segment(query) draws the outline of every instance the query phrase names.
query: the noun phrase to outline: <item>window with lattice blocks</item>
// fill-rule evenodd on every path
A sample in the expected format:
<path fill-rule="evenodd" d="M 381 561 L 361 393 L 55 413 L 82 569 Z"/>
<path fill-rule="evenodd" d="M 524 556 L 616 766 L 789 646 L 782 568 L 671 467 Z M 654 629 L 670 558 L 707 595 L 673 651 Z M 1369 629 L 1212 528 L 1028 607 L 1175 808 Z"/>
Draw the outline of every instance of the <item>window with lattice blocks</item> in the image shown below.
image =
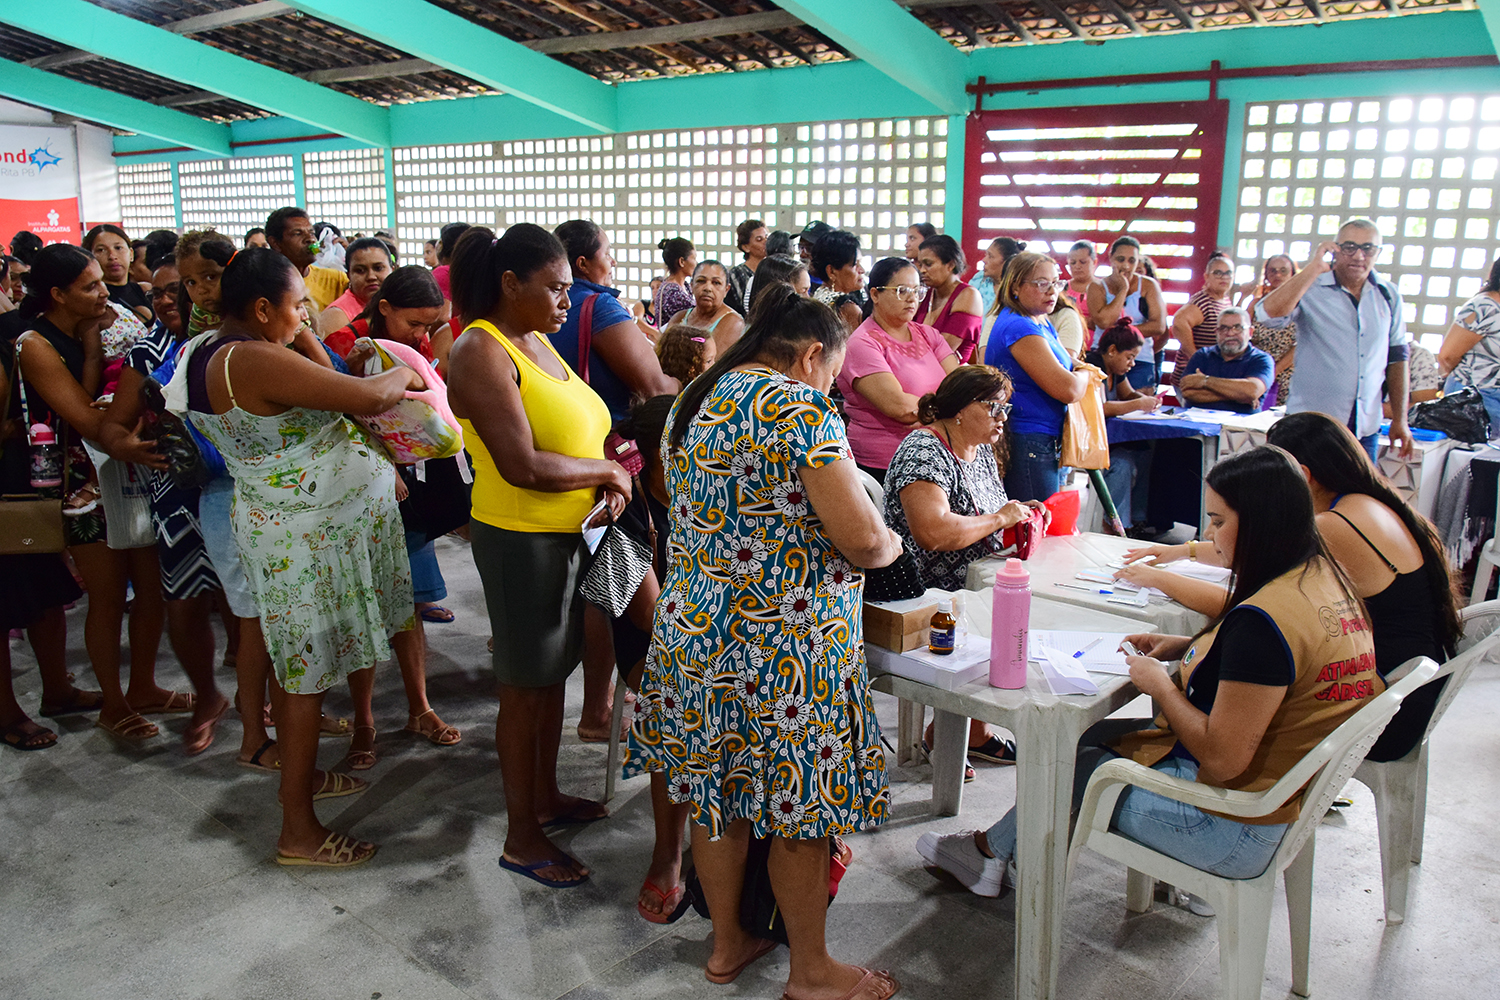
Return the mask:
<path fill-rule="evenodd" d="M 290 154 L 180 162 L 178 169 L 184 227 L 188 230 L 212 228 L 231 237 L 238 244 L 249 229 L 263 226 L 271 212 L 280 207 L 295 204 L 296 195 L 293 160 Z"/>
<path fill-rule="evenodd" d="M 1480 288 L 1500 247 L 1500 214 L 1495 203 L 1497 168 L 1500 163 L 1500 95 L 1446 95 L 1249 104 L 1246 115 L 1235 246 L 1241 281 L 1253 280 L 1266 257 L 1285 252 L 1301 266 L 1321 240 L 1334 238 L 1342 221 L 1355 216 L 1372 218 L 1380 228 L 1384 246 L 1377 265 L 1401 290 L 1409 332 L 1435 352 L 1458 306 Z"/>
<path fill-rule="evenodd" d="M 314 222 L 332 222 L 350 240 L 357 232 L 368 236 L 387 226 L 387 206 L 383 150 L 322 151 L 303 154 L 304 187 L 309 215 Z M 409 261 L 420 262 L 420 250 Z"/>
<path fill-rule="evenodd" d="M 120 201 L 122 226 L 134 237 L 144 236 L 148 232 L 159 229 L 176 229 L 176 219 L 171 164 L 163 162 L 121 164 L 117 171 L 117 183 Z"/>
<path fill-rule="evenodd" d="M 591 218 L 607 231 L 617 263 L 614 280 L 628 300 L 648 297 L 650 279 L 664 270 L 657 244 L 663 238 L 681 236 L 693 241 L 700 260 L 719 259 L 729 266 L 739 261 L 734 229 L 743 219 L 760 218 L 770 230 L 797 232 L 815 218 L 859 235 L 868 267 L 875 258 L 904 251 L 905 230 L 917 221 L 943 226 L 948 120 L 935 117 L 633 133 L 606 136 L 396 149 L 394 162 L 398 231 L 403 257 L 421 252 L 422 241 L 437 238 L 441 225 L 456 220 L 500 229 L 521 221 L 552 228 L 571 218 Z"/>

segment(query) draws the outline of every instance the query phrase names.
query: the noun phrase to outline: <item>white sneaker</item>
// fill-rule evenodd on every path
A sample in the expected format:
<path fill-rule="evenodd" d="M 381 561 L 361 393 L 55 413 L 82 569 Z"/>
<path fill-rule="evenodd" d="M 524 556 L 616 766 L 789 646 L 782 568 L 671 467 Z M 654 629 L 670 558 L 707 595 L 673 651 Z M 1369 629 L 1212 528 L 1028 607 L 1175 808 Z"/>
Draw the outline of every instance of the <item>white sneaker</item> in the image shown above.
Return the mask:
<path fill-rule="evenodd" d="M 929 866 L 938 868 L 950 874 L 976 895 L 993 898 L 1000 895 L 1006 864 L 997 858 L 989 858 L 981 853 L 975 843 L 973 832 L 941 836 L 931 833 L 922 834 L 917 843 L 917 852 Z"/>

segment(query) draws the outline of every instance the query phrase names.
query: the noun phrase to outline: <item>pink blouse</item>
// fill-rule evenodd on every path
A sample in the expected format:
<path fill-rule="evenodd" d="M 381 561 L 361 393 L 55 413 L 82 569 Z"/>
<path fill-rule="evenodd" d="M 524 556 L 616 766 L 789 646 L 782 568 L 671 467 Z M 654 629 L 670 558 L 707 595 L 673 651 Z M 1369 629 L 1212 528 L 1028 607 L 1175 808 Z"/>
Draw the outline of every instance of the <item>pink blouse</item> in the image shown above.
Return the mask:
<path fill-rule="evenodd" d="M 892 339 L 872 316 L 857 328 L 849 339 L 838 383 L 845 400 L 849 441 L 857 462 L 870 468 L 885 469 L 901 442 L 914 427 L 891 419 L 857 391 L 853 384 L 857 379 L 882 372 L 892 373 L 904 391 L 917 397 L 935 390 L 946 374 L 941 362 L 955 352 L 936 328 L 915 322 L 908 324 L 912 342 L 905 343 Z"/>

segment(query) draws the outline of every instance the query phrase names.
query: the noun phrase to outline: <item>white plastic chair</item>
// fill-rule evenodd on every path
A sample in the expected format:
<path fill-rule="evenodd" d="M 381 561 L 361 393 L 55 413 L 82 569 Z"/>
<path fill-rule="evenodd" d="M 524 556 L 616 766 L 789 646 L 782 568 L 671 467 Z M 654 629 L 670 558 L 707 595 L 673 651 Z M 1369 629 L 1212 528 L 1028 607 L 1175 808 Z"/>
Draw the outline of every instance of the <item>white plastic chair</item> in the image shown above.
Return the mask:
<path fill-rule="evenodd" d="M 885 493 L 883 486 L 873 476 L 861 469 L 856 469 L 860 482 L 878 510 L 883 514 Z"/>
<path fill-rule="evenodd" d="M 1459 613 L 1466 627 L 1457 654 L 1440 667 L 1435 678 L 1449 678 L 1420 742 L 1403 758 L 1388 762 L 1362 761 L 1352 776 L 1370 789 L 1375 798 L 1387 924 L 1396 924 L 1404 921 L 1411 864 L 1420 864 L 1424 829 L 1428 763 L 1428 738 L 1476 665 L 1496 656 L 1500 649 L 1500 637 L 1493 634 L 1500 625 L 1500 600 L 1470 606 Z"/>
<path fill-rule="evenodd" d="M 1260 1000 L 1275 881 L 1284 872 L 1292 942 L 1292 990 L 1307 997 L 1315 829 L 1320 819 L 1408 693 L 1430 680 L 1439 666 L 1424 656 L 1401 666 L 1406 675 L 1341 725 L 1268 790 L 1257 793 L 1224 790 L 1175 778 L 1125 759 L 1110 760 L 1098 768 L 1088 782 L 1069 854 L 1069 878 L 1082 847 L 1128 865 L 1127 910 L 1140 913 L 1150 908 L 1154 881 L 1158 879 L 1205 898 L 1217 911 L 1222 994 L 1228 1000 Z M 1229 879 L 1204 872 L 1108 829 L 1119 795 L 1133 785 L 1206 810 L 1242 818 L 1264 817 L 1304 791 L 1298 819 L 1291 824 L 1265 872 L 1253 879 Z"/>

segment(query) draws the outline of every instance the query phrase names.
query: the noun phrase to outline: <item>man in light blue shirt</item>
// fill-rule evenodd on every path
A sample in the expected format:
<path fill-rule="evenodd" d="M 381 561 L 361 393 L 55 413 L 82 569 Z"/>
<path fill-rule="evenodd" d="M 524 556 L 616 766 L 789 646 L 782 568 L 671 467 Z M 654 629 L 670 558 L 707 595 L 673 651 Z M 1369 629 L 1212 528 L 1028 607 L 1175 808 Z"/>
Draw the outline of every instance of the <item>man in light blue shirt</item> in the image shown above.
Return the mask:
<path fill-rule="evenodd" d="M 1381 236 L 1373 221 L 1358 218 L 1345 221 L 1334 242 L 1321 242 L 1308 265 L 1260 301 L 1256 308 L 1257 320 L 1275 328 L 1295 321 L 1297 329 L 1296 362 L 1287 412 L 1319 411 L 1347 424 L 1374 461 L 1376 457 L 1383 398 L 1388 393 L 1391 406 L 1390 443 L 1404 456 L 1410 456 L 1414 443 L 1407 425 L 1409 344 L 1399 292 L 1373 270 L 1381 249 Z"/>

